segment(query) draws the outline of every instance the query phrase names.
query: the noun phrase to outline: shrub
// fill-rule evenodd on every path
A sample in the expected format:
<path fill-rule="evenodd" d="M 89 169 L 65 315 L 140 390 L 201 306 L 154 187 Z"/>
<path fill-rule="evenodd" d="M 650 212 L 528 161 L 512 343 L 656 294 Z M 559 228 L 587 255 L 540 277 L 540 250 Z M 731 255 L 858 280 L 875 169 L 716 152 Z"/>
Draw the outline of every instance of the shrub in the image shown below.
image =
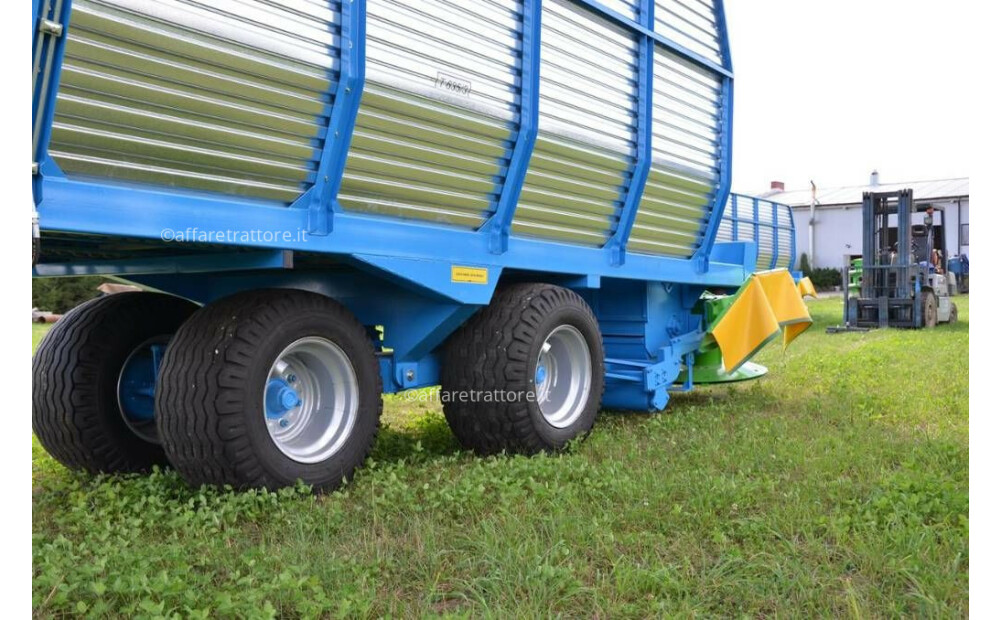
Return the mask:
<path fill-rule="evenodd" d="M 810 271 L 808 275 L 817 289 L 829 289 L 842 284 L 842 278 L 841 271 L 835 268 L 818 268 Z"/>

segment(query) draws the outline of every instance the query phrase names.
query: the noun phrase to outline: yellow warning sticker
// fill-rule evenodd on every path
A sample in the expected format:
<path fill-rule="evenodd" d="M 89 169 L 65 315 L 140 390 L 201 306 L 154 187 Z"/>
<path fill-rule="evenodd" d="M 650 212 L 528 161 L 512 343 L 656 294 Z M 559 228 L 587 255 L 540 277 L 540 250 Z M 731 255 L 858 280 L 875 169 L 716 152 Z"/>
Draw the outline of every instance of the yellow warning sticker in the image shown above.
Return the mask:
<path fill-rule="evenodd" d="M 488 269 L 464 266 L 453 265 L 451 269 L 451 281 L 458 283 L 488 284 Z"/>

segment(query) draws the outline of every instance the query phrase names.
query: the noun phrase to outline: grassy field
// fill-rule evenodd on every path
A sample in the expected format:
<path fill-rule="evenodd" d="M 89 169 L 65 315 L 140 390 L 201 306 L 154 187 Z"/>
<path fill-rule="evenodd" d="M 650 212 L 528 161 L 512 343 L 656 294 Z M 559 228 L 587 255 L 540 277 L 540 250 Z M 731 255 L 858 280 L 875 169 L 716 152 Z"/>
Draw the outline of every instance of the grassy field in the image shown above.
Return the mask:
<path fill-rule="evenodd" d="M 378 445 L 367 467 L 340 493 L 314 498 L 304 488 L 277 494 L 190 490 L 170 471 L 139 477 L 92 478 L 63 470 L 33 441 L 33 605 L 37 616 L 329 617 L 445 615 L 506 617 L 791 616 L 964 616 L 968 614 L 968 404 L 969 336 L 965 298 L 960 298 L 961 322 L 931 331 L 880 331 L 863 334 L 825 335 L 823 327 L 839 322 L 839 300 L 810 303 L 817 324 L 786 352 L 773 344 L 759 356 L 772 372 L 759 382 L 706 389 L 675 397 L 665 415 L 601 415 L 591 438 L 558 456 L 479 458 L 459 451 L 437 406 L 389 398 Z M 45 328 L 33 327 L 36 344 Z"/>

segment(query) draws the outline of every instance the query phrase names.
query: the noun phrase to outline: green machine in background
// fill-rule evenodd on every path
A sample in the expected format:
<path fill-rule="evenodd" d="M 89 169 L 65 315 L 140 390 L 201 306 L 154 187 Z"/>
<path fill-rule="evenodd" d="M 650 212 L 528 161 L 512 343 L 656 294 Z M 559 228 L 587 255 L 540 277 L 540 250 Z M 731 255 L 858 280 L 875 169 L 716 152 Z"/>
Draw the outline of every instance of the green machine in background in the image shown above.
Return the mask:
<path fill-rule="evenodd" d="M 856 297 L 860 294 L 863 268 L 863 259 L 853 259 L 847 269 L 847 284 L 846 289 L 851 297 Z"/>

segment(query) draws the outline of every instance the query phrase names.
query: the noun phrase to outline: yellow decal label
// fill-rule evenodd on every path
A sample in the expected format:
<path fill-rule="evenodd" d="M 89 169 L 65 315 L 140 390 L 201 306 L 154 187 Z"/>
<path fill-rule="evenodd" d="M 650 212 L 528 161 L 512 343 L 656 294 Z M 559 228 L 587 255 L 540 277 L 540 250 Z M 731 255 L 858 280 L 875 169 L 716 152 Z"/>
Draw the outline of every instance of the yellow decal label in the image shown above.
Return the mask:
<path fill-rule="evenodd" d="M 453 265 L 451 269 L 451 281 L 458 283 L 488 284 L 488 269 L 464 266 L 459 266 Z"/>

